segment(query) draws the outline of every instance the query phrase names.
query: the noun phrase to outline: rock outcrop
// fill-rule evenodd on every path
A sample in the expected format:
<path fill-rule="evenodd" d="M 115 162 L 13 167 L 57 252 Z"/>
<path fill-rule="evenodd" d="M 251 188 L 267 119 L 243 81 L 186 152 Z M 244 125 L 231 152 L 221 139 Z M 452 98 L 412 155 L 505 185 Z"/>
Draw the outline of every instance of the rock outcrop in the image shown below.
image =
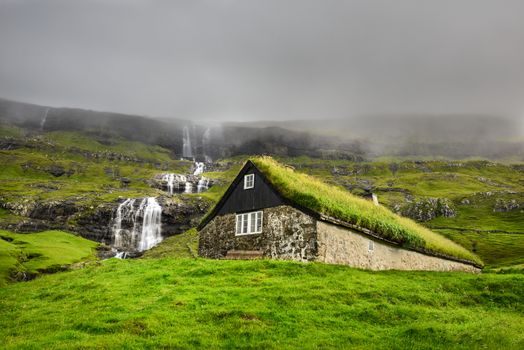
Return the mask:
<path fill-rule="evenodd" d="M 519 203 L 515 200 L 507 200 L 500 198 L 498 198 L 495 203 L 493 210 L 495 212 L 507 212 L 519 209 L 520 207 Z"/>
<path fill-rule="evenodd" d="M 451 201 L 445 198 L 423 198 L 411 201 L 403 205 L 395 205 L 394 210 L 400 214 L 418 221 L 428 221 L 440 216 L 445 217 L 456 217 L 456 212 Z"/>

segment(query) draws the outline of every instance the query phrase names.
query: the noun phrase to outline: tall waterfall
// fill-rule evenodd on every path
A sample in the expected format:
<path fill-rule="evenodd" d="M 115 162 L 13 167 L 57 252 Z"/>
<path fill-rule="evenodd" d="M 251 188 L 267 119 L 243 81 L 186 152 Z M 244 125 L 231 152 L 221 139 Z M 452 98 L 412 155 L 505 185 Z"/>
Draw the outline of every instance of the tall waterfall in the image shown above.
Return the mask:
<path fill-rule="evenodd" d="M 142 199 L 137 208 L 137 199 L 127 199 L 118 206 L 112 230 L 114 238 L 114 246 L 118 249 L 143 251 L 151 248 L 162 241 L 161 230 L 161 219 L 162 209 L 160 205 L 154 197 L 148 197 Z"/>
<path fill-rule="evenodd" d="M 40 130 L 43 131 L 44 131 L 45 124 L 47 119 L 48 111 L 49 113 L 49 108 L 46 108 L 46 109 L 44 113 L 43 117 L 40 123 Z"/>
<path fill-rule="evenodd" d="M 182 156 L 185 158 L 192 158 L 193 156 L 189 127 L 188 126 L 184 126 L 183 131 L 183 149 Z"/>
<path fill-rule="evenodd" d="M 204 158 L 206 163 L 211 163 L 212 161 L 211 157 L 208 155 L 209 151 L 209 146 L 211 134 L 211 129 L 209 128 L 207 128 L 203 134 L 202 139 L 202 146 Z"/>

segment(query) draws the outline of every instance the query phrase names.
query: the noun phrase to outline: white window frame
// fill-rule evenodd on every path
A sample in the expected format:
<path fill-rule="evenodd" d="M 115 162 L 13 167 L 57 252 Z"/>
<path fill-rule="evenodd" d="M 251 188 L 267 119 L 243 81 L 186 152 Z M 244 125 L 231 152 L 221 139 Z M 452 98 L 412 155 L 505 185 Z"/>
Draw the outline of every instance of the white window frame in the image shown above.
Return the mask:
<path fill-rule="evenodd" d="M 368 251 L 370 252 L 374 251 L 374 242 L 373 240 L 369 240 L 368 243 Z"/>
<path fill-rule="evenodd" d="M 236 217 L 235 236 L 241 236 L 245 235 L 258 234 L 262 233 L 263 221 L 263 211 L 256 211 L 252 212 L 237 214 Z"/>
<path fill-rule="evenodd" d="M 255 174 L 249 174 L 244 176 L 244 189 L 250 189 L 254 188 L 255 176 Z"/>

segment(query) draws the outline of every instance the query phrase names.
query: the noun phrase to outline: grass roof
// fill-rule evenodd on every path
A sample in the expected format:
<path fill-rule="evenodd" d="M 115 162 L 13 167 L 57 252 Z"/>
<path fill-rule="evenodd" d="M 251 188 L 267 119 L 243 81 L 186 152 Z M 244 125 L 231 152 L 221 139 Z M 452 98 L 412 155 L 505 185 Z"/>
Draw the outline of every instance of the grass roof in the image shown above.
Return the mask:
<path fill-rule="evenodd" d="M 483 264 L 481 259 L 463 247 L 444 237 L 418 224 L 412 220 L 395 214 L 383 206 L 376 206 L 370 201 L 353 195 L 343 188 L 327 184 L 316 178 L 296 171 L 279 163 L 270 157 L 256 157 L 251 160 L 279 192 L 284 197 L 301 206 L 317 212 L 369 230 L 379 237 L 399 244 L 404 247 L 415 250 L 467 260 L 479 265 Z"/>

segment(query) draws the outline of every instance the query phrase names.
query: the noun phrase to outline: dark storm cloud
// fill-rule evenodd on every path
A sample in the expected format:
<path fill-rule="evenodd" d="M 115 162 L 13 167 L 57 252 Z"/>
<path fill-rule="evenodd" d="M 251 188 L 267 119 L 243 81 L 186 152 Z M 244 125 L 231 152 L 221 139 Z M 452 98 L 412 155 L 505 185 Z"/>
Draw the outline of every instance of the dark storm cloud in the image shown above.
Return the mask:
<path fill-rule="evenodd" d="M 435 1 L 416 0 L 308 1 L 302 0 L 216 1 L 65 1 L 0 1 L 0 96 L 43 104 L 70 106 L 163 116 L 236 120 L 258 119 L 335 118 L 361 114 L 402 113 L 442 114 L 451 113 L 474 113 L 508 115 L 518 118 L 524 113 L 524 1 L 443 0 Z"/>

